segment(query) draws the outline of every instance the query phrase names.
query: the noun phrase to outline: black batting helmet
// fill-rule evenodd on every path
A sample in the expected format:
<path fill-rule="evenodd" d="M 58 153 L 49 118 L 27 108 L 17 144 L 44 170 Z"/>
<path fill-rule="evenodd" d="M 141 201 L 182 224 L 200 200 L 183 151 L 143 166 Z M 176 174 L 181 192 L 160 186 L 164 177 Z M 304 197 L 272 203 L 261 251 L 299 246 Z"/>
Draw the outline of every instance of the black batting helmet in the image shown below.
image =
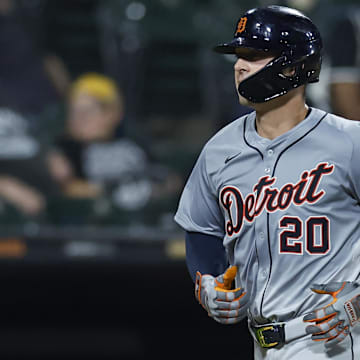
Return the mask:
<path fill-rule="evenodd" d="M 319 31 L 310 19 L 297 10 L 275 5 L 248 10 L 237 22 L 234 39 L 228 43 L 218 45 L 213 49 L 217 52 L 228 54 L 235 54 L 237 48 L 247 48 L 276 53 L 275 58 L 263 68 L 240 83 L 238 90 L 242 96 L 255 103 L 265 102 L 285 94 L 290 90 L 306 83 L 313 83 L 319 81 L 319 75 L 321 67 L 321 59 L 322 41 Z M 284 68 L 295 67 L 295 73 L 291 76 L 284 76 Z"/>

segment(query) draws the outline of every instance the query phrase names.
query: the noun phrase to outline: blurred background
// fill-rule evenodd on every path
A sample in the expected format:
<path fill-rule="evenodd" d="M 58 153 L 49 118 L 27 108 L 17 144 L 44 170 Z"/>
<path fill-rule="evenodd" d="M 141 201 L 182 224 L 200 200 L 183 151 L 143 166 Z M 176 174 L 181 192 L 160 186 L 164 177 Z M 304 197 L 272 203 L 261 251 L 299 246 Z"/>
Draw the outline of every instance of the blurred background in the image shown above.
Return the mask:
<path fill-rule="evenodd" d="M 308 86 L 308 104 L 360 121 L 360 0 L 285 0 L 281 1 L 217 0 L 0 0 L 0 319 L 0 358 L 5 359 L 126 359 L 202 357 L 211 358 L 223 355 L 252 359 L 252 342 L 245 322 L 225 328 L 210 320 L 194 299 L 192 282 L 186 270 L 183 231 L 172 221 L 181 191 L 203 145 L 218 129 L 250 110 L 238 104 L 233 82 L 233 57 L 214 54 L 211 49 L 215 44 L 231 39 L 236 21 L 245 10 L 260 5 L 276 4 L 294 7 L 309 15 L 319 27 L 325 44 L 323 68 L 319 84 Z"/>

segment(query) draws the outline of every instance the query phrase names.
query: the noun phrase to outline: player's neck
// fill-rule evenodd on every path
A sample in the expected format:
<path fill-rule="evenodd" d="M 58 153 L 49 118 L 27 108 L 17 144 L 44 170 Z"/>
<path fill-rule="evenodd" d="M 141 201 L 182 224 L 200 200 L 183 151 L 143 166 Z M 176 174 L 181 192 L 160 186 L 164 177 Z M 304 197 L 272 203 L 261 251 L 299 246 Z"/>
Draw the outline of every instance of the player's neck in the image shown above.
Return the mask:
<path fill-rule="evenodd" d="M 268 103 L 261 104 L 255 108 L 256 112 L 256 125 L 257 131 L 260 136 L 271 140 L 289 131 L 290 130 L 306 118 L 308 111 L 308 107 L 305 103 L 303 95 L 299 93 L 297 94 L 290 94 L 295 96 L 279 98 Z"/>

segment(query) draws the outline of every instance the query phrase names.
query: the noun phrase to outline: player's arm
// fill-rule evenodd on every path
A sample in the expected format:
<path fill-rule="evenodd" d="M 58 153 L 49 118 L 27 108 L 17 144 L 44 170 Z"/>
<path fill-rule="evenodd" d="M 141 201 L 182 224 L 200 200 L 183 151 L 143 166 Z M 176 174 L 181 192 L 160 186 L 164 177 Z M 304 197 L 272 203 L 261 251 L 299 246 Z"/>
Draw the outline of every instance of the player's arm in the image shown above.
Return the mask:
<path fill-rule="evenodd" d="M 224 273 L 229 264 L 228 263 L 225 249 L 223 246 L 222 239 L 216 236 L 194 232 L 186 232 L 186 262 L 189 273 L 195 283 L 196 273 L 198 271 L 203 274 L 209 274 L 215 276 Z"/>
<path fill-rule="evenodd" d="M 239 322 L 246 316 L 247 312 L 248 297 L 246 291 L 240 287 L 236 288 L 233 285 L 238 269 L 235 265 L 229 267 L 225 250 L 222 243 L 222 239 L 215 236 L 193 232 L 186 232 L 186 261 L 189 272 L 195 283 L 195 297 L 212 318 L 218 322 L 224 324 L 234 324 Z"/>
<path fill-rule="evenodd" d="M 187 263 L 190 274 L 195 281 L 195 297 L 213 319 L 224 324 L 233 324 L 242 320 L 247 315 L 248 295 L 244 289 L 239 288 L 233 289 L 232 284 L 238 270 L 236 266 L 229 267 L 225 272 L 221 271 L 227 266 L 226 261 L 225 250 L 222 244 L 222 239 L 224 235 L 224 218 L 218 203 L 217 185 L 213 183 L 206 160 L 206 146 L 199 157 L 183 191 L 174 220 L 187 232 L 186 239 Z"/>

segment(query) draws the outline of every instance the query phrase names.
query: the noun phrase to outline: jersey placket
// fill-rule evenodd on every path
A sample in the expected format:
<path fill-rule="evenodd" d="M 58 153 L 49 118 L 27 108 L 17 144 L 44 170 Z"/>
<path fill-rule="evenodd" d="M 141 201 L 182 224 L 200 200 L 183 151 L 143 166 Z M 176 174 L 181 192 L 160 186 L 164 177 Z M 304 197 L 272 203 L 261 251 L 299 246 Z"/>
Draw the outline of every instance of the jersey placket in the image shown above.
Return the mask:
<path fill-rule="evenodd" d="M 258 278 L 258 284 L 262 286 L 257 289 L 261 289 L 261 298 L 259 306 L 260 311 L 259 315 L 264 319 L 263 310 L 263 305 L 267 284 L 269 281 L 271 274 L 273 257 L 272 259 L 272 247 L 273 239 L 270 238 L 270 220 L 270 214 L 265 207 L 261 219 L 261 226 L 264 230 L 259 233 L 259 237 L 261 241 L 262 257 L 263 266 L 260 266 L 261 269 Z M 273 178 L 277 159 L 278 150 L 285 141 L 266 141 L 262 150 L 264 167 L 264 176 L 268 176 L 269 178 Z"/>
<path fill-rule="evenodd" d="M 271 273 L 272 260 L 269 235 L 269 215 L 265 208 L 257 217 L 254 223 L 256 237 L 255 241 L 256 245 L 259 263 L 259 267 L 256 281 L 258 294 L 260 295 L 256 300 L 253 316 L 256 317 L 263 317 L 261 311 L 263 298 L 268 280 Z M 276 153 L 273 145 L 271 141 L 267 139 L 258 140 L 254 139 L 251 143 L 251 145 L 258 149 L 262 156 L 261 164 L 259 164 L 259 178 L 266 176 L 271 179 L 276 160 Z M 264 193 L 259 195 L 263 197 Z"/>

